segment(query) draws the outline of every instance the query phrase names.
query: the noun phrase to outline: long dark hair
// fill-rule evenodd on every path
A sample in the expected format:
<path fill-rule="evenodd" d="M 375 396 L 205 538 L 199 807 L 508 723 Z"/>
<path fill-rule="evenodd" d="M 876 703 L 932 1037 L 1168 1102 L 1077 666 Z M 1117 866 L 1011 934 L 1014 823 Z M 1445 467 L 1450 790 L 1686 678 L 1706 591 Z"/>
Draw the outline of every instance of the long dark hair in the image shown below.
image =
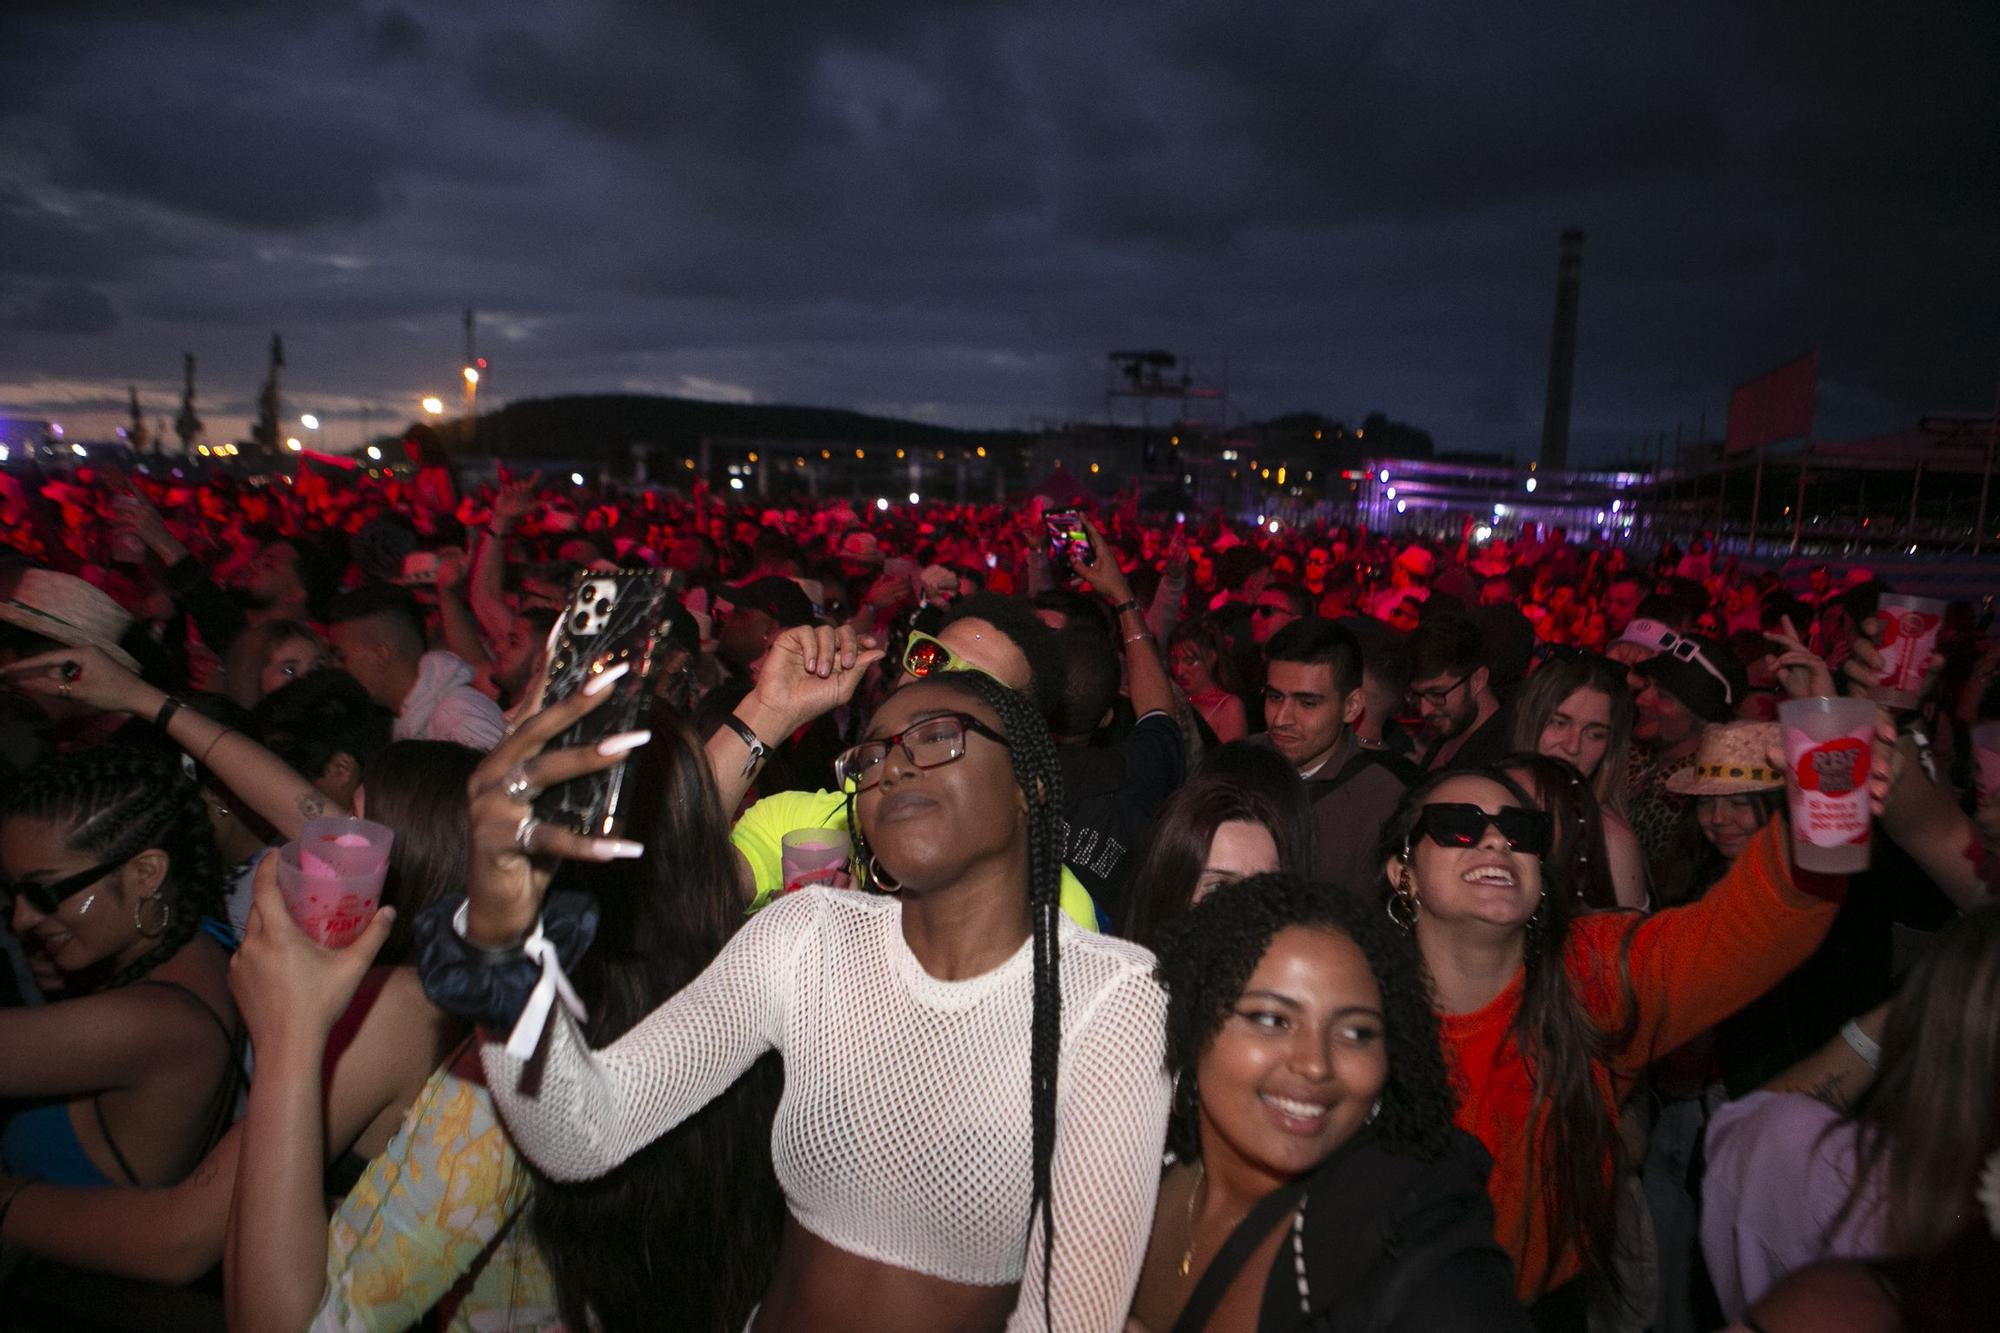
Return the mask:
<path fill-rule="evenodd" d="M 1012 772 L 1028 802 L 1029 901 L 1033 944 L 1033 993 L 1030 1046 L 1032 1146 L 1031 1218 L 1039 1216 L 1043 1236 L 1042 1283 L 1045 1327 L 1053 1327 L 1050 1288 L 1055 1233 L 1051 1181 L 1055 1137 L 1061 1005 L 1059 928 L 1063 841 L 1061 769 L 1054 743 L 1040 713 L 1028 697 L 975 670 L 933 675 L 922 684 L 955 690 L 989 706 L 997 716 L 1007 740 Z M 849 795 L 849 821 L 858 861 L 865 866 L 873 859 Z"/>
<path fill-rule="evenodd" d="M 1663 908 L 1683 905 L 1697 901 L 1729 871 L 1731 863 L 1715 846 L 1702 830 L 1699 812 L 1701 796 L 1687 797 L 1677 823 L 1673 855 L 1667 873 L 1662 876 L 1656 903 Z M 1749 799 L 1759 815 L 1758 824 L 1760 828 L 1775 818 L 1783 818 L 1786 807 L 1785 791 L 1781 788 L 1728 794 Z"/>
<path fill-rule="evenodd" d="M 1165 1050 L 1169 1070 L 1176 1078 L 1167 1145 L 1180 1161 L 1201 1157 L 1196 1068 L 1276 935 L 1287 927 L 1302 926 L 1346 935 L 1362 951 L 1381 991 L 1388 1072 L 1373 1130 L 1385 1149 L 1431 1161 L 1443 1153 L 1453 1124 L 1453 1101 L 1427 976 L 1413 939 L 1390 924 L 1386 916 L 1344 888 L 1280 873 L 1252 876 L 1194 906 L 1166 935 L 1157 975 L 1169 993 Z"/>
<path fill-rule="evenodd" d="M 1853 1213 L 1870 1190 L 1880 1191 L 1883 1253 L 1914 1256 L 1940 1248 L 1982 1211 L 1976 1193 L 1983 1163 L 2000 1147 L 2000 905 L 1988 904 L 1967 912 L 1931 945 L 1892 1004 L 1883 1033 L 1879 1072 L 1848 1117 L 1858 1131 L 1854 1182 L 1834 1225 Z"/>
<path fill-rule="evenodd" d="M 484 756 L 481 752 L 453 741 L 396 740 L 375 754 L 364 769 L 362 781 L 368 819 L 387 826 L 395 833 L 382 899 L 396 908 L 398 916 L 377 961 L 384 964 L 414 963 L 414 922 L 425 907 L 463 888 L 470 851 L 467 788 L 472 774 Z"/>
<path fill-rule="evenodd" d="M 531 1216 L 535 1237 L 555 1279 L 564 1322 L 571 1328 L 655 1328 L 667 1315 L 676 1328 L 735 1333 L 768 1287 L 783 1228 L 784 1209 L 770 1157 L 771 1126 L 782 1084 L 778 1056 L 770 1052 L 718 1098 L 601 1178 L 559 1183 L 536 1172 Z M 590 1013 L 583 1033 L 593 1050 L 609 1045 L 705 969 L 745 919 L 737 865 L 704 751 L 669 704 L 655 700 L 646 717 L 654 738 L 628 760 L 624 829 L 652 849 L 646 858 L 612 864 L 564 863 L 561 886 L 593 893 L 601 914 L 597 937 L 576 971 L 575 984 Z"/>
<path fill-rule="evenodd" d="M 1629 961 L 1631 933 L 1626 931 L 1617 966 L 1628 1030 L 1608 1034 L 1592 1019 L 1564 962 L 1576 913 L 1575 895 L 1560 863 L 1542 863 L 1543 900 L 1526 932 L 1521 999 L 1510 1030 L 1533 1081 L 1533 1100 L 1522 1132 L 1531 1182 L 1540 1174 L 1532 1163 L 1543 1162 L 1550 1182 L 1548 1269 L 1526 1275 L 1535 1291 L 1545 1290 L 1555 1264 L 1566 1250 L 1575 1250 L 1590 1284 L 1615 1289 L 1618 1283 L 1609 1263 L 1615 1240 L 1615 1189 L 1622 1146 L 1607 1106 L 1611 1095 L 1609 1064 L 1612 1053 L 1629 1038 L 1636 1015 Z M 1445 771 L 1407 793 L 1384 830 L 1382 860 L 1405 859 L 1423 808 L 1440 784 L 1455 778 L 1476 777 L 1503 787 L 1525 808 L 1546 809 L 1504 773 L 1483 767 Z M 1525 1243 L 1538 1200 L 1530 1196 L 1518 1225 Z"/>
<path fill-rule="evenodd" d="M 1130 895 L 1122 931 L 1126 937 L 1158 952 L 1170 928 L 1188 912 L 1217 830 L 1222 824 L 1238 821 L 1258 824 L 1271 831 L 1282 869 L 1301 874 L 1308 868 L 1288 808 L 1257 787 L 1243 785 L 1233 775 L 1201 774 L 1187 782 L 1159 810 L 1141 841 L 1142 854 L 1129 879 Z M 1285 766 L 1296 784 L 1296 773 Z"/>
<path fill-rule="evenodd" d="M 68 846 L 107 861 L 156 848 L 166 854 L 168 866 L 158 892 L 169 909 L 166 924 L 152 949 L 98 986 L 104 990 L 137 981 L 174 955 L 198 934 L 203 917 L 222 918 L 224 899 L 223 869 L 206 808 L 196 786 L 183 775 L 176 760 L 150 750 L 105 746 L 54 757 L 13 788 L 0 809 L 0 817 L 21 816 L 46 820 L 69 828 Z"/>
<path fill-rule="evenodd" d="M 1522 786 L 1536 798 L 1533 803 L 1550 813 L 1556 834 L 1552 857 L 1561 864 L 1557 872 L 1568 886 L 1581 910 L 1615 910 L 1619 907 L 1605 843 L 1603 815 L 1589 782 L 1568 761 L 1525 751 L 1506 756 L 1497 766 L 1505 772 L 1526 774 L 1527 782 Z"/>

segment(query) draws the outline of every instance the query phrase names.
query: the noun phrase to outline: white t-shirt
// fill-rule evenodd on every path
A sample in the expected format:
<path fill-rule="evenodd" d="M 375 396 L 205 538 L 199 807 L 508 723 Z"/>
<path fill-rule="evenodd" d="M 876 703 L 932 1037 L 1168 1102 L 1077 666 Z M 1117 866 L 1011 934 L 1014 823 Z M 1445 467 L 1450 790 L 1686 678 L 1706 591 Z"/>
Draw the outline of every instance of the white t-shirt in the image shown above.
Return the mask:
<path fill-rule="evenodd" d="M 600 1176 L 707 1104 L 770 1048 L 783 1055 L 785 1086 L 773 1129 L 774 1166 L 791 1214 L 806 1230 L 852 1253 L 954 1282 L 978 1285 L 1022 1283 L 1012 1327 L 1042 1327 L 1039 1225 L 1030 1242 L 1032 941 L 995 969 L 975 978 L 945 982 L 927 974 L 904 941 L 896 898 L 814 887 L 782 898 L 752 918 L 696 980 L 603 1051 L 589 1052 L 568 1012 L 558 1007 L 534 1097 L 522 1093 L 523 1067 L 500 1042 L 481 1047 L 490 1087 L 519 1148 L 548 1174 L 563 1181 Z M 1150 1231 L 1171 1088 L 1163 1065 L 1165 994 L 1154 979 L 1151 953 L 1129 942 L 1081 931 L 1066 919 L 1060 925 L 1062 1024 L 1052 1196 L 1056 1227 L 1051 1304 L 1056 1329 L 1122 1329 Z"/>

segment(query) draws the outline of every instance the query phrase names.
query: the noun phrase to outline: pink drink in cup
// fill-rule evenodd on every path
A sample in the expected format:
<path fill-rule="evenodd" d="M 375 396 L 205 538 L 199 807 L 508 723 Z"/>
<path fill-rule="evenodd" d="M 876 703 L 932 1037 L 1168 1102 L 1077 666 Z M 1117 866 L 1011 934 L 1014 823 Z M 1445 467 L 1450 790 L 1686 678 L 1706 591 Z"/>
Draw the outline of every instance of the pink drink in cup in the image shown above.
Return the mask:
<path fill-rule="evenodd" d="M 1826 873 L 1856 873 L 1869 866 L 1871 829 L 1870 792 L 1876 705 L 1868 699 L 1821 697 L 1784 701 L 1778 706 L 1787 762 L 1787 788 L 1794 862 L 1802 869 Z"/>
<path fill-rule="evenodd" d="M 1934 599 L 1892 594 L 1881 597 L 1878 610 L 1879 645 L 1883 661 L 1881 680 L 1872 692 L 1876 700 L 1888 708 L 1905 709 L 1917 706 L 1923 684 L 1925 664 L 1935 652 L 1945 605 Z"/>
<path fill-rule="evenodd" d="M 322 818 L 307 821 L 299 840 L 285 844 L 278 852 L 278 884 L 291 917 L 312 940 L 327 947 L 344 947 L 360 935 L 378 908 L 393 839 L 393 831 L 380 824 L 354 818 Z"/>
<path fill-rule="evenodd" d="M 844 888 L 853 886 L 848 867 L 852 856 L 851 841 L 845 830 L 826 828 L 803 828 L 786 833 L 781 840 L 782 893 L 789 893 L 810 885 L 824 884 Z"/>
<path fill-rule="evenodd" d="M 2000 721 L 1984 721 L 1973 726 L 1970 730 L 1977 797 L 1982 804 L 2000 790 Z"/>

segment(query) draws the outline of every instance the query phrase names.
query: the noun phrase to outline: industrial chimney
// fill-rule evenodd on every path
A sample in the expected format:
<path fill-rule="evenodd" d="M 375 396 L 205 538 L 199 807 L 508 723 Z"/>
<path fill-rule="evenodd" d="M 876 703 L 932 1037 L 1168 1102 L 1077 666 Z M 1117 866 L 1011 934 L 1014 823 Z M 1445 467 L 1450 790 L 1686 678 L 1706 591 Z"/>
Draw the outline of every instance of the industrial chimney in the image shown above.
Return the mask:
<path fill-rule="evenodd" d="M 1542 437 L 1539 461 L 1543 469 L 1566 469 L 1573 385 L 1577 316 L 1584 231 L 1572 227 L 1560 234 L 1558 276 Z"/>

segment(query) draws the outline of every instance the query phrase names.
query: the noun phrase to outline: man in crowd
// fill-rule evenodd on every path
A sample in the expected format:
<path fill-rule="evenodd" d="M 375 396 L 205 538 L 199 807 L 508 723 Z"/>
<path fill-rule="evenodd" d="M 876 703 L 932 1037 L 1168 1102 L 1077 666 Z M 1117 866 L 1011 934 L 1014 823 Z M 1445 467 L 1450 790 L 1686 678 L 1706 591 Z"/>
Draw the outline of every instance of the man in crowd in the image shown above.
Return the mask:
<path fill-rule="evenodd" d="M 1628 785 L 1630 820 L 1651 874 L 1658 878 L 1671 858 L 1686 798 L 1667 791 L 1664 784 L 1670 774 L 1692 759 L 1705 726 L 1730 720 L 1747 683 L 1741 668 L 1717 643 L 1684 636 L 1673 636 L 1663 650 L 1637 664 L 1633 673 L 1642 683 L 1635 700 L 1634 755 Z"/>
<path fill-rule="evenodd" d="M 396 713 L 393 738 L 455 741 L 483 751 L 491 749 L 504 734 L 505 720 L 497 705 L 473 685 L 474 669 L 457 655 L 443 650 L 427 651 L 420 609 L 404 589 L 377 583 L 341 595 L 329 610 L 329 642 L 338 664 L 364 687 L 372 700 Z"/>
<path fill-rule="evenodd" d="M 1304 588 L 1288 580 L 1275 580 L 1268 583 L 1260 590 L 1252 607 L 1251 629 L 1253 642 L 1260 646 L 1266 645 L 1275 633 L 1309 613 L 1312 609 L 1309 597 Z"/>
<path fill-rule="evenodd" d="M 1461 615 L 1446 613 L 1427 618 L 1409 640 L 1412 660 L 1410 693 L 1432 738 L 1420 761 L 1429 771 L 1493 764 L 1511 751 L 1512 711 L 1501 703 L 1482 632 L 1474 622 Z"/>
<path fill-rule="evenodd" d="M 1381 830 L 1401 798 L 1406 786 L 1376 754 L 1362 748 L 1352 729 L 1364 712 L 1362 653 L 1354 635 L 1335 623 L 1314 617 L 1297 620 L 1273 636 L 1268 646 L 1264 701 L 1268 730 L 1255 740 L 1275 749 L 1296 768 L 1305 782 L 1313 813 L 1314 874 L 1361 894 L 1371 893 L 1381 869 L 1376 853 Z"/>
<path fill-rule="evenodd" d="M 1607 635 L 1613 639 L 1619 637 L 1638 613 L 1639 606 L 1644 596 L 1644 589 L 1639 579 L 1631 575 L 1622 575 L 1611 582 L 1605 590 L 1602 605 Z"/>

